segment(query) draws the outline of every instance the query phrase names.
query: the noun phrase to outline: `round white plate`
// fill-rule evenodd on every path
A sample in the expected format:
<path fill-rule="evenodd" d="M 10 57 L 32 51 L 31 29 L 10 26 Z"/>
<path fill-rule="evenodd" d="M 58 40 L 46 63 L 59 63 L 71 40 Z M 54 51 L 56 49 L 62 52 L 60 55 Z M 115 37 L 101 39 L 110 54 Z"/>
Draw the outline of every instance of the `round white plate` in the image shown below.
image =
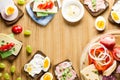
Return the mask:
<path fill-rule="evenodd" d="M 64 0 L 62 6 L 62 14 L 63 18 L 69 22 L 76 22 L 80 20 L 81 20 L 82 16 L 83 18 L 84 12 L 84 8 L 80 1 L 76 0 Z M 68 12 L 68 8 L 71 6 L 76 6 L 76 8 L 74 8 L 74 10 L 76 13 L 76 15 L 74 16 L 69 16 Z"/>

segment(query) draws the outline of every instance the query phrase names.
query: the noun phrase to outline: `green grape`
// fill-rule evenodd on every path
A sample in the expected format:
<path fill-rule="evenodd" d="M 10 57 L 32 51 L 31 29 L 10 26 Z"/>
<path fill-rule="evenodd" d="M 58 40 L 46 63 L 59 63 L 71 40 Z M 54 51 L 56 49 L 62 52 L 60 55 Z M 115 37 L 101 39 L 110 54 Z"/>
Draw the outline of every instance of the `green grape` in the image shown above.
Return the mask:
<path fill-rule="evenodd" d="M 2 77 L 2 73 L 0 73 L 0 79 Z"/>
<path fill-rule="evenodd" d="M 18 0 L 18 2 L 16 2 L 20 5 L 24 5 L 25 4 L 25 0 Z"/>
<path fill-rule="evenodd" d="M 0 63 L 0 68 L 3 69 L 7 66 L 3 63 Z"/>
<path fill-rule="evenodd" d="M 29 30 L 25 30 L 24 33 L 25 36 L 30 36 L 31 35 L 31 31 Z"/>
<path fill-rule="evenodd" d="M 19 77 L 15 80 L 23 80 L 21 79 L 23 78 Z"/>
<path fill-rule="evenodd" d="M 14 73 L 16 69 L 14 65 L 12 65 L 10 69 L 11 73 Z"/>
<path fill-rule="evenodd" d="M 26 48 L 26 52 L 30 54 L 32 53 L 32 47 L 29 45 L 27 45 Z"/>
<path fill-rule="evenodd" d="M 10 75 L 7 73 L 4 74 L 4 79 L 6 80 L 10 80 Z"/>

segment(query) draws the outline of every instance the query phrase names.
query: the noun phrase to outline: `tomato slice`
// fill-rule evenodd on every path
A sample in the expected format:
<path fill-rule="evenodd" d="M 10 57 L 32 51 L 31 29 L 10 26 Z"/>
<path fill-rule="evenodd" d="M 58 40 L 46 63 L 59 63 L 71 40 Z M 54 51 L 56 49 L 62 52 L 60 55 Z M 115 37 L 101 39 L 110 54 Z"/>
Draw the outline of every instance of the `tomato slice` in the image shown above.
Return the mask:
<path fill-rule="evenodd" d="M 39 4 L 38 7 L 40 9 L 52 9 L 54 4 L 52 1 L 48 1 L 50 2 L 47 2 L 43 4 Z"/>
<path fill-rule="evenodd" d="M 113 56 L 115 60 L 120 61 L 120 47 L 115 47 L 113 50 Z"/>
<path fill-rule="evenodd" d="M 54 4 L 52 1 L 48 1 L 50 2 L 47 2 L 47 7 L 48 9 L 52 9 Z"/>

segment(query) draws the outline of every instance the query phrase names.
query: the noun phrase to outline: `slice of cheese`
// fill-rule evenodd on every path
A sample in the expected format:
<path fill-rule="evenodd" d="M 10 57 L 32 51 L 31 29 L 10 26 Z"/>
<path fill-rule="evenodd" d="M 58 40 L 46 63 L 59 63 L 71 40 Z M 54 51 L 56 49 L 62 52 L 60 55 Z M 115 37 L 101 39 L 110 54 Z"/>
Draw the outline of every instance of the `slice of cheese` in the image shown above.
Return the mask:
<path fill-rule="evenodd" d="M 88 66 L 79 72 L 81 73 L 81 74 L 85 80 L 100 80 L 98 73 L 98 71 L 95 67 L 94 64 L 92 64 Z"/>
<path fill-rule="evenodd" d="M 5 41 L 3 42 L 6 43 L 11 43 L 11 42 L 15 44 L 13 48 L 14 48 L 14 51 L 11 53 L 16 56 L 17 56 L 22 47 L 22 42 L 19 41 L 13 38 L 8 35 L 1 33 L 0 34 L 0 42 Z M 0 43 L 0 44 L 1 44 L 2 43 Z"/>
<path fill-rule="evenodd" d="M 52 9 L 42 10 L 44 9 L 39 9 L 38 6 L 39 4 L 43 4 L 48 0 L 35 0 L 33 6 L 33 12 L 38 12 L 51 13 L 57 13 L 57 9 L 59 9 L 54 5 Z M 53 0 L 52 0 L 53 2 L 55 1 Z"/>

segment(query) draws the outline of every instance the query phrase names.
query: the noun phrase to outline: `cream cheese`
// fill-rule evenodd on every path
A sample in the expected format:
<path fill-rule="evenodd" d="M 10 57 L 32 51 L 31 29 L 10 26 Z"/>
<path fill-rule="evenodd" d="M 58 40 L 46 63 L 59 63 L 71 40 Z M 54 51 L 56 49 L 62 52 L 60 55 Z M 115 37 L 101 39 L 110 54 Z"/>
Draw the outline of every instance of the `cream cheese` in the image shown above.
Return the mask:
<path fill-rule="evenodd" d="M 70 18 L 77 18 L 80 14 L 80 9 L 77 5 L 71 4 L 73 5 L 69 5 L 66 9 L 66 16 L 68 16 Z"/>
<path fill-rule="evenodd" d="M 42 55 L 38 54 L 36 54 L 32 60 L 27 64 L 25 64 L 24 69 L 25 71 L 29 73 L 30 76 L 34 77 L 35 75 L 40 73 L 43 69 L 43 65 L 44 57 Z"/>

